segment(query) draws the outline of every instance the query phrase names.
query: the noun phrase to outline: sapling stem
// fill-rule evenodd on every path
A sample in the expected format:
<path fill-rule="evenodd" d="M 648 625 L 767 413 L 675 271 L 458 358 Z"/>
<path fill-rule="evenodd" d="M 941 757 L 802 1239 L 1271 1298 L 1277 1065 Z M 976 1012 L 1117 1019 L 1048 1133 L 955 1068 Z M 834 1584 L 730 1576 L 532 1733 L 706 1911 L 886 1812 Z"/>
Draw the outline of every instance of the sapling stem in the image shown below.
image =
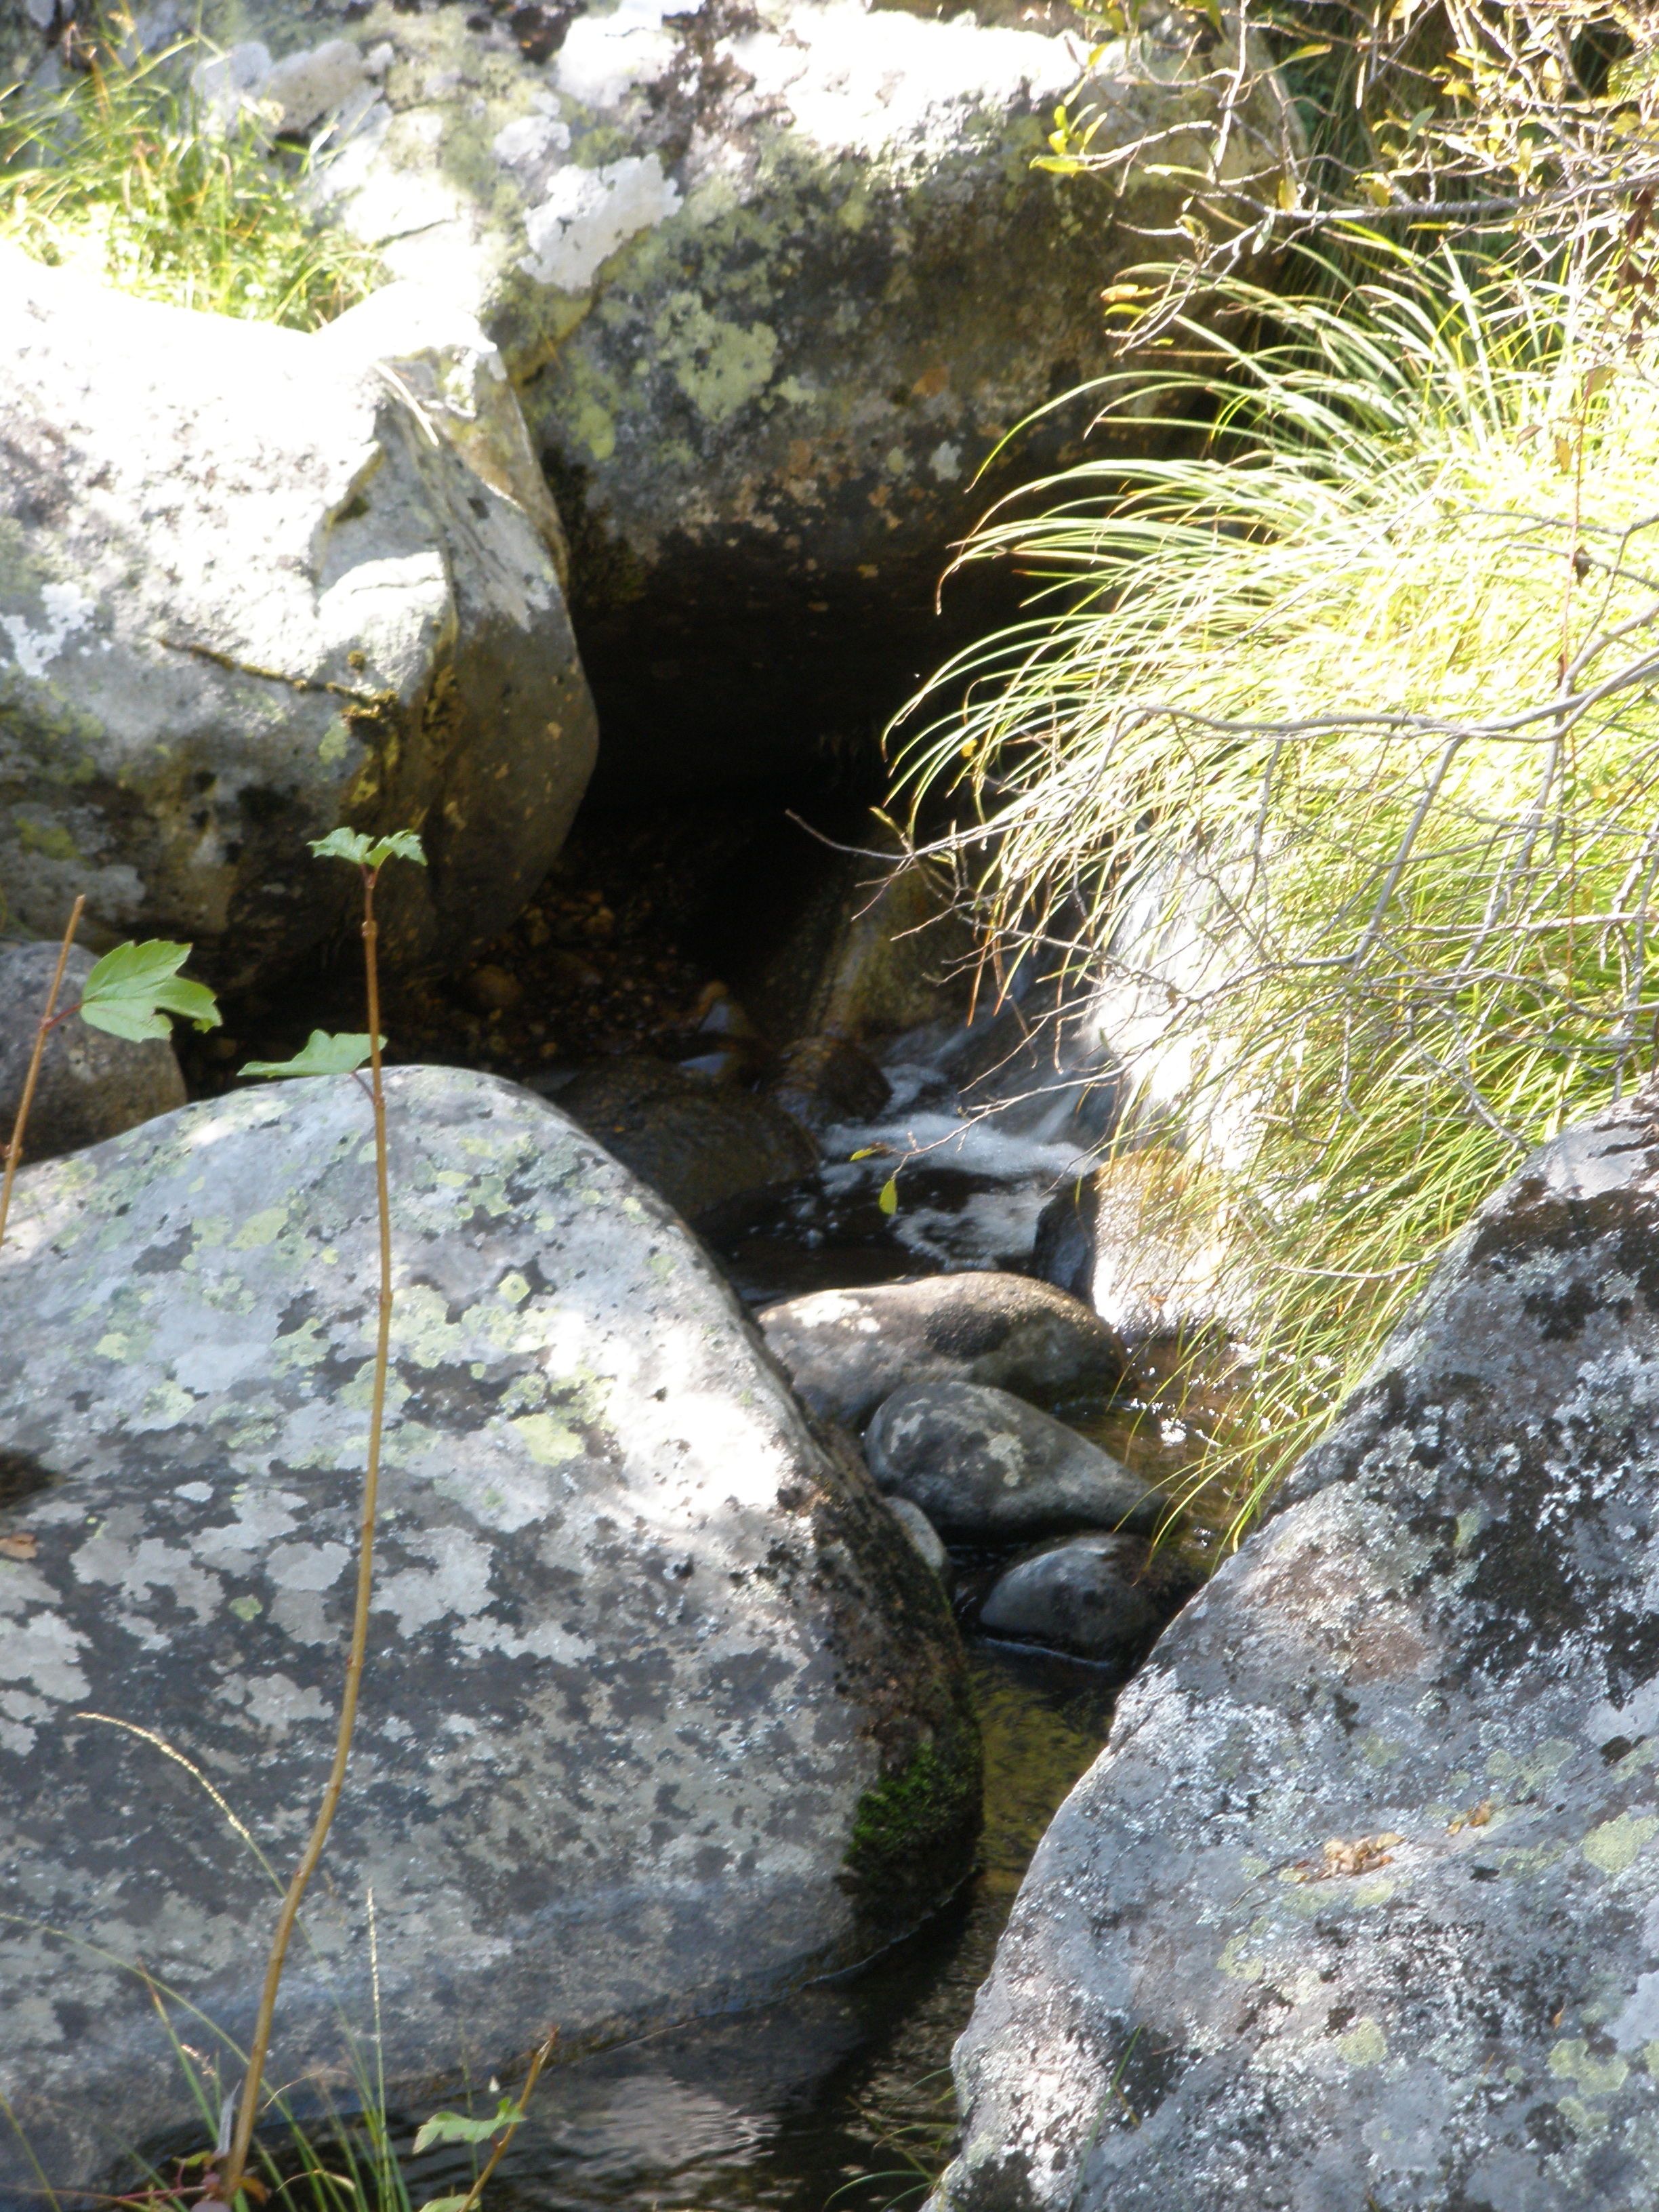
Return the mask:
<path fill-rule="evenodd" d="M 46 1038 L 53 1024 L 54 1012 L 67 962 L 85 902 L 84 894 L 76 897 L 60 945 L 59 955 L 47 997 L 40 1016 L 12 1133 L 6 1152 L 3 1180 L 0 1182 L 0 1244 L 3 1240 L 15 1174 L 21 1160 L 27 1123 L 38 1082 Z"/>
<path fill-rule="evenodd" d="M 355 1610 L 332 1765 L 308 1842 L 284 1896 L 270 1947 L 230 2153 L 217 2191 L 222 2200 L 234 2204 L 241 2184 L 252 2142 L 285 1958 L 302 1898 L 319 1863 L 342 1794 L 354 1729 L 366 1650 L 373 1580 L 373 1557 L 392 1302 L 391 1219 L 387 1139 L 380 1046 L 376 923 L 373 899 L 379 869 L 363 866 L 363 940 L 366 976 L 379 1224 L 379 1281 L 378 1320 L 366 1466 L 362 1499 Z"/>
<path fill-rule="evenodd" d="M 475 2179 L 457 2212 L 474 2212 L 484 2187 L 492 2176 L 521 2123 L 541 2072 L 552 2051 L 556 2036 L 556 2030 L 538 2048 L 532 2059 L 524 2087 L 518 2099 L 516 2115 L 495 2142 L 489 2158 Z"/>

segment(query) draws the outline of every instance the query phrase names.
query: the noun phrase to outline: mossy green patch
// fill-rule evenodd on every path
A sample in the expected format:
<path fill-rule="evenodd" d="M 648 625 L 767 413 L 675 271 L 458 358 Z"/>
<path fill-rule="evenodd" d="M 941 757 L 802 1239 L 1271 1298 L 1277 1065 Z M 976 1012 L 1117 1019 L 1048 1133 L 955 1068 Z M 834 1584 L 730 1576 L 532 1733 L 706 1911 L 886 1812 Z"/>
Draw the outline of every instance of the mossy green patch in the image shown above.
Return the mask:
<path fill-rule="evenodd" d="M 902 1767 L 884 1777 L 865 1791 L 858 1804 L 843 1863 L 858 1887 L 878 1894 L 893 1885 L 905 1886 L 960 1850 L 963 1836 L 977 1826 L 981 1777 L 977 1734 L 957 1730 L 947 1749 L 936 1741 L 922 1742 Z"/>

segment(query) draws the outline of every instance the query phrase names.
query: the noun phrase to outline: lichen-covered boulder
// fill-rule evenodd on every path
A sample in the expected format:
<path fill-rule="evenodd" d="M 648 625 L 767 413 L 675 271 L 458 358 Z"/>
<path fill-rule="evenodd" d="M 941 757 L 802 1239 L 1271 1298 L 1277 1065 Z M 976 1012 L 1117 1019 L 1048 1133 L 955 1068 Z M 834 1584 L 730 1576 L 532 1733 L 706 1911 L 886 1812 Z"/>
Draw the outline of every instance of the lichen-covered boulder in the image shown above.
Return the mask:
<path fill-rule="evenodd" d="M 317 872 L 303 843 L 340 823 L 421 830 L 431 864 L 386 885 L 387 946 L 400 962 L 452 961 L 510 922 L 558 850 L 595 757 L 595 721 L 561 590 L 557 524 L 498 356 L 465 315 L 408 287 L 379 297 L 312 336 L 129 299 L 0 247 L 0 886 L 14 923 L 54 935 L 77 891 L 88 897 L 84 936 L 95 950 L 129 934 L 191 940 L 198 972 L 225 986 L 282 971 L 337 925 L 354 891 L 343 871 Z"/>
<path fill-rule="evenodd" d="M 863 6 L 854 0 L 629 0 L 490 10 L 375 0 L 348 18 L 375 98 L 365 111 L 341 94 L 356 131 L 325 179 L 334 210 L 401 273 L 441 283 L 477 311 L 508 360 L 572 530 L 583 647 L 602 684 L 609 787 L 627 790 L 640 770 L 686 789 L 715 769 L 752 775 L 795 767 L 829 732 L 867 739 L 872 656 L 907 683 L 936 631 L 933 595 L 949 548 L 986 504 L 978 467 L 1023 416 L 1109 362 L 1098 294 L 1182 204 L 1179 165 L 1206 161 L 1233 71 L 1194 16 L 1145 9 L 1133 47 L 1108 44 L 1096 69 L 1099 150 L 1153 137 L 1157 152 L 1115 187 L 1032 173 L 1057 102 L 1076 85 L 1089 57 L 1070 8 L 1000 0 L 974 14 Z M 263 45 L 268 67 L 339 39 L 339 26 L 304 0 L 214 0 L 205 20 L 218 40 Z M 1285 122 L 1270 82 L 1250 90 L 1224 140 L 1227 173 L 1274 170 Z M 1023 458 L 1033 475 L 1073 444 L 1093 407 L 1056 418 Z"/>
<path fill-rule="evenodd" d="M 816 1431 L 701 1249 L 667 1209 L 558 1112 L 510 1084 L 450 1069 L 402 1069 L 389 1078 L 397 1287 L 383 1502 L 368 1670 L 348 1787 L 284 1989 L 272 2079 L 342 2073 L 343 2032 L 379 2034 L 389 2076 L 404 2081 L 469 2064 L 477 2079 L 557 2026 L 562 2050 L 775 1992 L 873 1950 L 950 1893 L 967 1866 L 977 1819 L 977 1747 L 945 1597 L 845 1444 Z M 85 2185 L 118 2153 L 191 2110 L 136 1965 L 198 2009 L 174 2018 L 191 2047 L 247 2036 L 275 1902 L 254 1845 L 286 1874 L 308 1826 L 328 1765 L 349 1608 L 376 1287 L 372 1124 L 360 1086 L 343 1077 L 195 1105 L 67 1161 L 24 1170 L 0 1272 L 0 2089 L 53 2182 Z M 0 2193 L 35 2182 L 11 2131 L 0 2135 Z M 378 2019 L 365 1929 L 371 1891 L 378 1936 Z"/>
<path fill-rule="evenodd" d="M 1388 2212 L 1621 2212 L 1659 2197 L 1659 1103 L 1653 1094 L 1548 1145 L 1479 1212 L 1424 1297 L 1290 1485 L 1284 1504 L 1175 1622 L 1119 1709 L 1109 1748 L 1073 1792 L 1038 1849 L 956 2060 L 966 2142 L 941 2191 L 950 2212 L 1237 2212 L 1388 2207 Z"/>
<path fill-rule="evenodd" d="M 186 1090 L 173 1047 L 163 1039 L 130 1042 L 71 1018 L 55 1025 L 47 1036 L 26 1131 L 23 1158 L 34 1161 L 94 1144 L 185 1104 Z M 43 1007 L 59 957 L 58 944 L 0 941 L 0 1144 L 8 1143 L 21 1098 Z M 70 951 L 58 1003 L 59 1011 L 72 1007 L 94 963 L 91 956 L 76 946 Z"/>

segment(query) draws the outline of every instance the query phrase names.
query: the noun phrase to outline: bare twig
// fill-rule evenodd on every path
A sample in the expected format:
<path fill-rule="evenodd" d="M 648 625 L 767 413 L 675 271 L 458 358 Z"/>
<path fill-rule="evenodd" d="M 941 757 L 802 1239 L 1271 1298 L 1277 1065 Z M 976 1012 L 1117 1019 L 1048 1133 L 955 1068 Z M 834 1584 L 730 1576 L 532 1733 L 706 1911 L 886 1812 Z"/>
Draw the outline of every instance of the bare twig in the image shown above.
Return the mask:
<path fill-rule="evenodd" d="M 3 1243 L 15 1173 L 21 1158 L 27 1124 L 35 1093 L 47 1036 L 54 1025 L 57 999 L 85 902 L 84 894 L 76 898 L 64 936 L 52 982 L 40 1018 L 16 1116 L 6 1152 L 3 1178 L 0 1180 L 0 1243 Z"/>

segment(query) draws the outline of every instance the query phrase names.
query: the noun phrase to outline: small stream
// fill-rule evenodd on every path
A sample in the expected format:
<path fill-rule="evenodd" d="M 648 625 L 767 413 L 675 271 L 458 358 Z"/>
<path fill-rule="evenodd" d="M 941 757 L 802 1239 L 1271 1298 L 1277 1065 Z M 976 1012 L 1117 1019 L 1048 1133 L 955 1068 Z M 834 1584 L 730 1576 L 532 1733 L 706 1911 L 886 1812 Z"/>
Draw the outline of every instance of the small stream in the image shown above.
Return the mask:
<path fill-rule="evenodd" d="M 948 2065 L 1030 1856 L 1057 1807 L 1104 1743 L 1121 1680 L 1109 1670 L 1047 1652 L 977 1638 L 969 1645 L 972 1681 L 985 1742 L 985 1826 L 978 1869 L 953 1901 L 926 1927 L 880 1958 L 758 2012 L 699 2021 L 544 2075 L 532 2111 L 499 2171 L 491 2202 L 531 2212 L 720 2212 L 758 2206 L 781 2212 L 878 2212 L 897 2203 L 916 2206 L 951 2147 L 955 2113 Z M 699 1226 L 747 1304 L 928 1273 L 1028 1265 L 1040 1208 L 1081 1166 L 1101 1132 L 1100 1083 L 1052 1071 L 1047 1092 L 981 1119 L 965 1106 L 947 1071 L 962 1035 L 942 1028 L 897 1039 L 883 1057 L 894 1096 L 879 1122 L 830 1130 L 820 1171 L 800 1183 L 734 1203 Z M 1148 1475 L 1174 1471 L 1185 1446 L 1146 1408 L 1115 1407 L 1077 1425 Z M 459 2153 L 420 2164 L 416 2202 L 471 2178 Z M 897 1167 L 899 1209 L 884 1214 L 878 1194 Z M 956 1562 L 966 1583 L 985 1563 L 965 1553 Z"/>
<path fill-rule="evenodd" d="M 816 1175 L 783 1192 L 767 1191 L 732 1203 L 699 1227 L 742 1297 L 754 1306 L 821 1289 L 847 1288 L 939 1273 L 1029 1266 L 1040 1212 L 1049 1198 L 1082 1170 L 1115 1108 L 1115 1086 L 1087 1071 L 1054 1069 L 1030 1053 L 1036 1068 L 1008 1067 L 1005 1085 L 1014 1099 L 995 1111 L 976 1095 L 964 1099 L 949 1069 L 974 1032 L 942 1024 L 896 1038 L 880 1057 L 893 1095 L 878 1120 L 833 1127 L 823 1134 L 823 1164 Z M 896 1170 L 898 1206 L 890 1217 L 880 1211 L 879 1191 Z"/>

